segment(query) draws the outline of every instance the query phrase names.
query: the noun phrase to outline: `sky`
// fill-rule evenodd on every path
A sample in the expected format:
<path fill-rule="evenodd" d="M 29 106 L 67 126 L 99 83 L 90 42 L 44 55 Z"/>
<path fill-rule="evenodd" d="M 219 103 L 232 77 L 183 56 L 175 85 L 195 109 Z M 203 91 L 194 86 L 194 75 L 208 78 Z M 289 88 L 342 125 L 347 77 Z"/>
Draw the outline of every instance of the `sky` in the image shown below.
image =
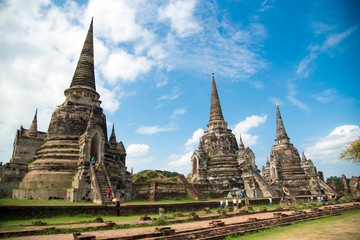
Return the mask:
<path fill-rule="evenodd" d="M 359 97 L 360 81 L 360 26 L 360 1 L 312 0 L 289 1 L 283 0 L 239 0 L 229 1 L 172 0 L 168 1 L 124 0 L 54 1 L 46 0 L 2 0 L 0 4 L 0 159 L 4 164 L 10 160 L 16 131 L 21 125 L 28 129 L 38 108 L 38 130 L 46 132 L 54 109 L 65 101 L 64 92 L 70 85 L 92 16 L 93 18 L 96 88 L 100 95 L 101 105 L 107 118 L 109 136 L 114 122 L 117 140 L 124 143 L 127 153 L 127 168 L 135 173 L 147 169 L 158 169 L 190 174 L 190 158 L 209 122 L 212 72 L 214 73 L 224 118 L 239 141 L 240 133 L 245 146 L 251 148 L 255 155 L 257 167 L 261 170 L 273 146 L 276 133 L 276 99 L 279 105 L 285 128 L 292 144 L 314 162 L 318 171 L 323 171 L 325 178 L 344 174 L 348 177 L 360 175 L 360 166 L 337 159 L 346 143 L 360 136 L 360 101 Z"/>

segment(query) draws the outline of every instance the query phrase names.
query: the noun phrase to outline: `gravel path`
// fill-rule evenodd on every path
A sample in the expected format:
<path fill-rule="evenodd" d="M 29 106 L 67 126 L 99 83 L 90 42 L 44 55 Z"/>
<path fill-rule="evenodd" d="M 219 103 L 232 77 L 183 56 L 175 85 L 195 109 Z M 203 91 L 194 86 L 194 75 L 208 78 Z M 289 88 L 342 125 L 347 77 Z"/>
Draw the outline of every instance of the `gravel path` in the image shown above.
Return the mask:
<path fill-rule="evenodd" d="M 116 237 L 146 233 L 154 232 L 156 227 L 144 227 L 140 228 L 124 229 L 99 231 L 87 232 L 83 234 L 90 235 L 94 235 L 98 238 Z M 72 234 L 54 234 L 56 235 L 29 236 L 10 238 L 8 239 L 19 240 L 34 240 L 32 239 L 41 240 L 72 240 L 74 239 Z M 273 213 L 257 213 L 259 214 L 254 214 L 242 216 L 237 216 L 220 220 L 227 224 L 245 222 L 250 218 L 264 219 L 273 217 Z M 206 220 L 208 221 L 203 221 L 187 223 L 182 223 L 170 225 L 167 225 L 167 227 L 171 227 L 177 231 L 193 229 L 201 228 L 205 228 L 209 226 L 209 222 L 214 220 Z M 80 228 L 95 224 L 76 224 L 75 226 Z M 290 214 L 294 211 L 285 211 L 282 213 Z M 350 205 L 353 203 L 348 203 L 346 204 L 340 204 L 343 205 Z M 124 224 L 124 222 L 119 222 L 116 224 Z M 310 211 L 309 209 L 304 211 Z"/>

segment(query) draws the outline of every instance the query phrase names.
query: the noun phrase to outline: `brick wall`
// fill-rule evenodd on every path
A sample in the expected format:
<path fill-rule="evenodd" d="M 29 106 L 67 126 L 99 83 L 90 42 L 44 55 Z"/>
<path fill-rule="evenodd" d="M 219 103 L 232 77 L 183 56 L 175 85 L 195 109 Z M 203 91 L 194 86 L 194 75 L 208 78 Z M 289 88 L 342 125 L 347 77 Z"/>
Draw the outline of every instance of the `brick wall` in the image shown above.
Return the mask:
<path fill-rule="evenodd" d="M 80 214 L 88 214 L 101 216 L 104 215 L 116 215 L 115 205 L 79 205 L 75 206 L 0 206 L 0 218 L 6 218 L 10 217 L 18 219 L 25 219 L 50 217 L 55 216 L 68 214 L 68 215 L 72 216 Z M 123 204 L 120 211 L 121 215 L 141 215 L 158 213 L 159 208 L 164 208 L 166 212 L 175 212 L 194 211 L 203 209 L 204 207 L 219 208 L 219 201 L 205 201 L 203 202 L 172 203 L 157 204 L 135 205 L 129 205 Z M 268 204 L 268 199 L 250 199 L 250 204 Z M 273 198 L 273 203 L 279 202 L 281 198 Z"/>

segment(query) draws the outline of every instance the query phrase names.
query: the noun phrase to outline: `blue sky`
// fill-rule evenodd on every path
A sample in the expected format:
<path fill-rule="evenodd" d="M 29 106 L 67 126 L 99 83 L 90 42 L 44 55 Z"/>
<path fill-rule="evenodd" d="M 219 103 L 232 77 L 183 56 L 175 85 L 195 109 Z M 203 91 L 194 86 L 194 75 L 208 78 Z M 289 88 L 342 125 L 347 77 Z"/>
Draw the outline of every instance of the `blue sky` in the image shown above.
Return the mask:
<path fill-rule="evenodd" d="M 360 3 L 356 1 L 279 1 L 275 0 L 201 1 L 192 0 L 154 1 L 93 0 L 89 1 L 29 1 L 14 0 L 0 2 L 0 97 L 1 107 L 0 160 L 4 163 L 10 160 L 15 133 L 21 124 L 28 129 L 37 107 L 39 131 L 47 131 L 53 109 L 65 100 L 63 91 L 69 87 L 91 18 L 94 17 L 96 85 L 107 118 L 109 134 L 113 123 L 118 141 L 122 140 L 128 152 L 127 167 L 137 172 L 146 169 L 160 169 L 180 172 L 186 174 L 190 173 L 190 158 L 209 120 L 211 84 L 211 73 L 214 72 L 224 117 L 238 139 L 241 133 L 244 144 L 253 150 L 259 170 L 263 166 L 274 142 L 276 127 L 275 102 L 277 98 L 288 137 L 300 153 L 304 151 L 306 155 L 326 177 L 343 173 L 348 177 L 359 174 L 360 167 L 349 163 L 341 162 L 337 158 L 344 144 L 360 136 L 359 80 L 360 76 L 360 24 L 358 11 Z"/>

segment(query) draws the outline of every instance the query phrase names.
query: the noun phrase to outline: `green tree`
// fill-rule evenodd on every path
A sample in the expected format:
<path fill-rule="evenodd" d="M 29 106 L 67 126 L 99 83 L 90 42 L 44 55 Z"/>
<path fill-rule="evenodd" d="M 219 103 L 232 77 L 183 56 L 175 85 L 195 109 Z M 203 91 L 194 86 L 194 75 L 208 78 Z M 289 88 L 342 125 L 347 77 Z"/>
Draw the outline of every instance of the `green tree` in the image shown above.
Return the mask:
<path fill-rule="evenodd" d="M 352 161 L 356 164 L 360 165 L 360 135 L 358 138 L 354 140 L 349 142 L 344 148 L 342 152 L 340 154 L 339 159 L 347 161 Z"/>
<path fill-rule="evenodd" d="M 326 179 L 326 182 L 329 186 L 332 182 L 338 190 L 338 188 L 343 188 L 344 186 L 344 185 L 343 181 L 341 177 L 333 176 L 330 177 Z"/>

